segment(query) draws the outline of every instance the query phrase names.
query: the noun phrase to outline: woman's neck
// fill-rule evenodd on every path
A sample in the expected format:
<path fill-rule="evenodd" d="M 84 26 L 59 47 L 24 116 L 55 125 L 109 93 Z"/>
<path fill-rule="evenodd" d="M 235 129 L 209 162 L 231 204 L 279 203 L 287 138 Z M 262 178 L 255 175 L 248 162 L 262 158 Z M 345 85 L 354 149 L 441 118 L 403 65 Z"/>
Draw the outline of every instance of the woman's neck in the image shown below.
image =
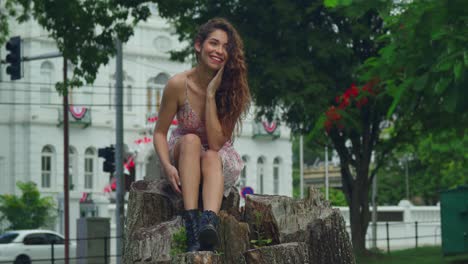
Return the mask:
<path fill-rule="evenodd" d="M 194 72 L 196 82 L 200 87 L 201 89 L 206 90 L 208 86 L 208 85 L 213 78 L 216 72 L 215 72 L 200 64 L 199 64 L 195 67 Z"/>

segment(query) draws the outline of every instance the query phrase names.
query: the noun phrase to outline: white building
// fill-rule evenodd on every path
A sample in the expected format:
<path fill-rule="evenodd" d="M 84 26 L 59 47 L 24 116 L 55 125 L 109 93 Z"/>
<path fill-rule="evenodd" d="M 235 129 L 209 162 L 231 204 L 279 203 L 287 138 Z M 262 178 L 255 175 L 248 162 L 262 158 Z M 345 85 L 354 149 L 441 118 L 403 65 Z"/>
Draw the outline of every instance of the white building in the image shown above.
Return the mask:
<path fill-rule="evenodd" d="M 3 64 L 0 77 L 0 194 L 19 194 L 19 190 L 15 185 L 17 181 L 34 181 L 42 194 L 57 197 L 58 202 L 63 195 L 63 151 L 62 99 L 55 90 L 54 84 L 62 79 L 63 58 L 23 62 L 23 78 L 16 81 L 10 81 Z M 124 141 L 129 153 L 134 155 L 136 179 L 153 178 L 158 176 L 157 161 L 151 142 L 145 142 L 145 137 L 151 139 L 151 131 L 154 124 L 150 119 L 156 115 L 163 88 L 168 79 L 176 73 L 189 69 L 192 65 L 170 61 L 167 51 L 182 48 L 168 23 L 157 16 L 153 16 L 146 22 L 139 25 L 135 30 L 135 34 L 124 47 Z M 82 105 L 86 106 L 86 113 L 74 117 L 70 114 L 70 206 L 70 238 L 76 237 L 76 220 L 80 215 L 80 199 L 85 192 L 97 205 L 94 215 L 107 217 L 107 207 L 111 206 L 108 197 L 104 192 L 104 187 L 109 184 L 109 174 L 102 171 L 103 160 L 97 156 L 98 149 L 115 144 L 115 127 L 114 86 L 115 58 L 108 65 L 101 68 L 94 85 L 73 90 L 70 96 L 70 104 Z M 292 146 L 290 140 L 290 130 L 286 127 L 280 126 L 275 129 L 249 119 L 244 122 L 242 134 L 235 141 L 235 147 L 246 162 L 240 183 L 243 186 L 251 186 L 256 193 L 292 195 Z M 10 25 L 11 36 L 22 36 L 23 56 L 33 56 L 56 51 L 56 46 L 53 40 L 47 37 L 47 33 L 33 21 L 18 25 L 12 21 Z M 56 230 L 63 233 L 63 223 L 58 222 Z M 2 46 L 0 55 L 4 59 L 6 52 Z M 84 109 L 75 109 L 78 113 Z"/>

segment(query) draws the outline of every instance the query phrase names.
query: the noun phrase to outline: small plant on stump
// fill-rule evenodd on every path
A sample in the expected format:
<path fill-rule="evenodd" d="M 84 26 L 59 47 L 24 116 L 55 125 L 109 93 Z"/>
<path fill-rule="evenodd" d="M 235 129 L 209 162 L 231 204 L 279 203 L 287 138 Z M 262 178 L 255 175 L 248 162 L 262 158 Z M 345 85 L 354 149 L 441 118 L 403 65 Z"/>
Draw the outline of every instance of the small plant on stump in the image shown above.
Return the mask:
<path fill-rule="evenodd" d="M 263 232 L 260 231 L 261 223 L 263 219 L 263 215 L 259 212 L 255 212 L 255 225 L 254 223 L 255 228 L 254 230 L 257 239 L 253 240 L 250 240 L 251 245 L 255 248 L 259 248 L 265 246 L 266 246 L 272 243 L 272 240 L 273 239 L 264 237 Z"/>
<path fill-rule="evenodd" d="M 173 256 L 184 253 L 187 251 L 187 236 L 186 232 L 185 227 L 181 227 L 178 231 L 173 234 L 172 237 L 170 255 Z"/>

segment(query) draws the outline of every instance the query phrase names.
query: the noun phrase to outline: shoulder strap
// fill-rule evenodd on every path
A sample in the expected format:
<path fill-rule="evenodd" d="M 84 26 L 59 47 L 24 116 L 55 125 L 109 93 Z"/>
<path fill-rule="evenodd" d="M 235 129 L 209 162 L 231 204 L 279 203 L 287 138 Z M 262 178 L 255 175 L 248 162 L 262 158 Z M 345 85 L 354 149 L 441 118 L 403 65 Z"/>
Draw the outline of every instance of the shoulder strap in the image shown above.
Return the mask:
<path fill-rule="evenodd" d="M 188 101 L 188 75 L 185 80 L 185 100 Z"/>

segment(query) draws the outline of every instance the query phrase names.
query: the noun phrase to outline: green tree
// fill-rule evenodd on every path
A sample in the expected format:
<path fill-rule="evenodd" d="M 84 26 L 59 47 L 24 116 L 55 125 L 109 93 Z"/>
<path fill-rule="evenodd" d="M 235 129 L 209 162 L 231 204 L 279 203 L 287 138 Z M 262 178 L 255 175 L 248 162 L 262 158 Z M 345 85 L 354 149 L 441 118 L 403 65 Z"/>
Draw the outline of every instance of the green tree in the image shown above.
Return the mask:
<path fill-rule="evenodd" d="M 338 116 L 343 115 L 343 127 L 331 127 L 328 121 L 329 134 L 340 156 L 344 185 L 350 184 L 356 188 L 350 192 L 344 193 L 360 196 L 357 201 L 362 209 L 359 213 L 357 230 L 352 228 L 353 246 L 362 241 L 353 237 L 364 233 L 367 228 L 369 216 L 367 208 L 369 185 L 378 170 L 385 164 L 393 150 L 402 144 L 406 144 L 432 133 L 455 128 L 459 137 L 465 135 L 467 120 L 467 104 L 460 95 L 466 90 L 467 70 L 465 56 L 468 46 L 466 30 L 468 7 L 463 1 L 402 1 L 393 5 L 393 1 L 379 1 L 325 0 L 326 5 L 336 6 L 351 17 L 359 17 L 371 10 L 377 10 L 385 25 L 385 30 L 376 38 L 382 47 L 376 56 L 367 59 L 365 64 L 356 73 L 361 81 L 366 82 L 378 77 L 381 90 L 380 97 L 392 96 L 391 102 L 385 101 L 380 111 L 371 110 L 367 116 L 378 116 L 380 121 L 370 126 L 364 124 L 365 113 L 357 114 L 350 111 L 337 111 L 339 115 L 335 115 L 335 125 L 339 125 Z M 374 143 L 376 160 L 371 171 L 369 160 L 370 156 L 369 149 L 373 149 Z M 380 139 L 382 121 L 391 126 Z M 430 179 L 439 185 L 439 174 L 432 174 Z M 350 205 L 351 222 L 353 222 L 353 206 L 357 205 L 354 200 Z M 386 118 L 382 120 L 383 113 Z M 348 139 L 351 144 L 347 145 Z"/>
<path fill-rule="evenodd" d="M 0 45 L 4 42 L 9 31 L 8 18 L 14 18 L 21 23 L 26 21 L 32 17 L 43 27 L 56 42 L 59 51 L 75 66 L 69 82 L 71 86 L 80 86 L 83 82 L 90 83 L 94 82 L 98 69 L 103 65 L 107 64 L 111 56 L 116 55 L 115 41 L 118 37 L 124 44 L 133 34 L 133 28 L 139 21 L 146 20 L 150 14 L 148 6 L 137 3 L 142 1 L 108 0 L 110 1 L 78 0 L 57 1 L 51 0 L 6 0 L 3 7 L 0 11 Z M 59 83 L 56 88 L 62 93 L 63 86 Z"/>
<path fill-rule="evenodd" d="M 468 138 L 459 138 L 456 134 L 456 130 L 452 129 L 418 137 L 410 144 L 406 144 L 393 151 L 393 157 L 379 173 L 379 190 L 378 197 L 380 204 L 397 204 L 402 198 L 406 197 L 406 189 L 405 180 L 407 168 L 409 183 L 409 191 L 410 199 L 418 204 L 435 205 L 439 200 L 439 191 L 452 188 L 461 185 L 468 184 L 468 168 L 464 165 L 468 163 L 468 155 L 466 149 L 468 142 Z"/>
<path fill-rule="evenodd" d="M 468 76 L 468 6 L 464 0 L 432 0 L 428 1 L 399 1 L 392 10 L 384 9 L 378 9 L 385 22 L 385 34 L 378 38 L 383 48 L 379 50 L 379 55 L 368 59 L 361 72 L 364 80 L 377 75 L 387 87 L 387 91 L 394 99 L 392 106 L 389 110 L 389 116 L 398 108 L 404 109 L 405 113 L 413 113 L 421 131 L 430 133 L 436 130 L 444 130 L 448 128 L 456 128 L 459 137 L 463 137 L 466 133 L 468 121 L 468 103 L 464 99 L 467 94 Z M 349 0 L 324 0 L 331 6 L 345 7 L 350 15 L 359 17 L 362 13 L 375 8 L 380 2 L 393 2 L 389 0 L 380 1 L 366 0 L 355 1 Z"/>
<path fill-rule="evenodd" d="M 262 1 L 209 1 L 205 0 L 189 1 L 178 0 L 169 2 L 159 0 L 158 7 L 161 15 L 173 21 L 180 39 L 191 43 L 196 32 L 196 26 L 215 16 L 225 17 L 232 22 L 241 33 L 244 40 L 246 55 L 249 66 L 249 81 L 259 116 L 265 115 L 272 119 L 279 119 L 286 123 L 296 132 L 306 133 L 312 130 L 322 112 L 333 102 L 336 95 L 356 79 L 352 72 L 368 58 L 375 55 L 379 47 L 375 44 L 374 39 L 382 33 L 382 22 L 375 10 L 370 10 L 356 18 L 347 18 L 341 10 L 327 9 L 321 1 L 298 1 L 280 0 L 268 2 Z M 175 59 L 184 59 L 191 54 L 191 46 L 172 54 Z M 364 246 L 364 234 L 354 235 L 353 244 L 358 249 Z M 363 234 L 361 229 L 354 234 Z M 358 230 L 354 225 L 352 230 Z"/>
<path fill-rule="evenodd" d="M 56 216 L 55 213 L 56 211 L 55 204 L 52 197 L 40 197 L 40 194 L 34 182 L 18 182 L 17 185 L 23 194 L 19 197 L 15 195 L 8 194 L 0 195 L 0 210 L 1 216 L 0 221 L 8 221 L 10 225 L 9 225 L 8 229 L 16 230 L 17 229 L 33 229 L 43 227 L 50 224 L 51 220 L 54 220 Z"/>

